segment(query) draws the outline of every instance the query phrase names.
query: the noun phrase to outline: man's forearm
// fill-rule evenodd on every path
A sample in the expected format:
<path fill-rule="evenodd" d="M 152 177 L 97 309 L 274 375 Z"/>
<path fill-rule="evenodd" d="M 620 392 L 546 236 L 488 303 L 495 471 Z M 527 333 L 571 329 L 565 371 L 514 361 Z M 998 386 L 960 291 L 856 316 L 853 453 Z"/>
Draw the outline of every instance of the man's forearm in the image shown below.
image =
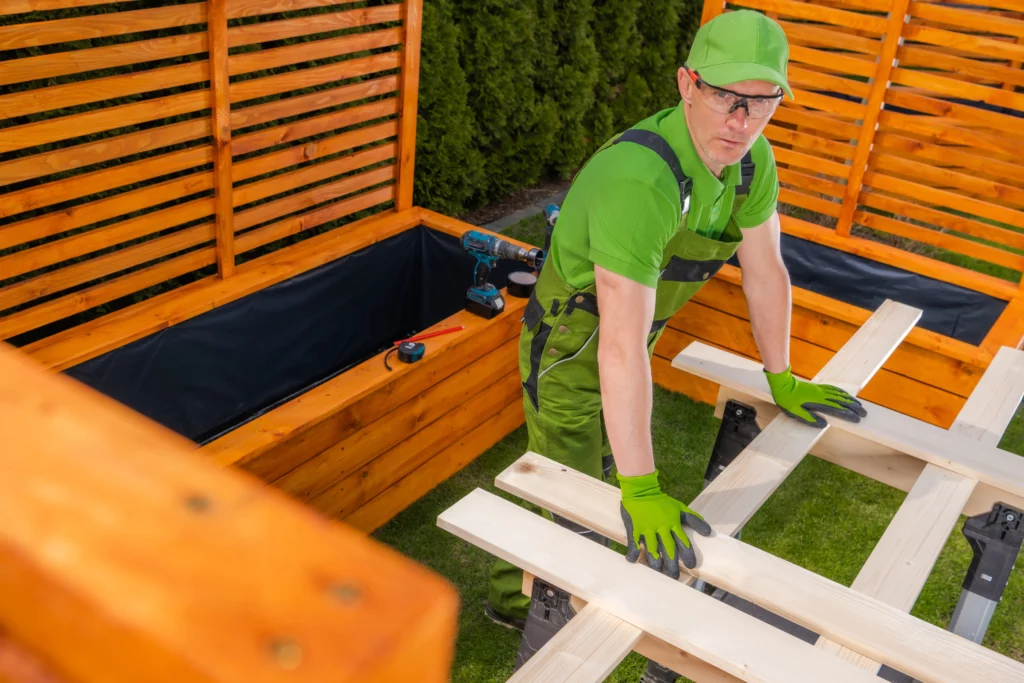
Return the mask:
<path fill-rule="evenodd" d="M 785 370 L 789 365 L 789 354 L 792 301 L 791 286 L 787 270 L 781 265 L 777 268 L 770 268 L 754 277 L 743 277 L 743 288 L 748 305 L 753 333 L 766 370 L 775 373 Z"/>
<path fill-rule="evenodd" d="M 624 344 L 605 341 L 599 343 L 599 370 L 605 423 L 617 470 L 624 476 L 634 476 L 651 473 L 654 469 L 654 463 L 651 433 L 652 389 L 650 362 L 646 347 L 642 344 Z"/>

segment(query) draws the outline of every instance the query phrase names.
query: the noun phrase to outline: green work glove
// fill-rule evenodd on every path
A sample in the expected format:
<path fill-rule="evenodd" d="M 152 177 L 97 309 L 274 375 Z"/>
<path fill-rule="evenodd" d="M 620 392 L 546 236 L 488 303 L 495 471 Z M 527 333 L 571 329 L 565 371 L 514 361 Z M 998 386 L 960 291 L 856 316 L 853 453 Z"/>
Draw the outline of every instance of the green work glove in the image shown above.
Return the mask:
<path fill-rule="evenodd" d="M 867 414 L 861 403 L 846 391 L 832 385 L 811 383 L 799 380 L 791 374 L 791 368 L 787 367 L 783 372 L 775 373 L 765 372 L 775 402 L 786 414 L 816 428 L 823 428 L 827 423 L 818 413 L 830 415 L 856 423 Z"/>
<path fill-rule="evenodd" d="M 696 557 L 683 527 L 685 523 L 703 536 L 710 536 L 711 528 L 703 518 L 684 504 L 662 492 L 658 483 L 658 470 L 649 474 L 629 477 L 616 474 L 622 490 L 621 513 L 626 528 L 627 546 L 626 560 L 636 562 L 640 553 L 640 543 L 646 547 L 648 566 L 678 580 L 680 574 L 678 559 L 682 559 L 685 566 L 691 569 L 696 566 Z"/>

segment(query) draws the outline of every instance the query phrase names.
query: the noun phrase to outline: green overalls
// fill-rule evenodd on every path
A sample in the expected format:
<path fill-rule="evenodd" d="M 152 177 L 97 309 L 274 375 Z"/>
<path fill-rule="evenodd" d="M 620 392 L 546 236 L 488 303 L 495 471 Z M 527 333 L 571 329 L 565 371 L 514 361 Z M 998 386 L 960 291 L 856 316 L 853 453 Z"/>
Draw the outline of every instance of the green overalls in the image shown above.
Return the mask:
<path fill-rule="evenodd" d="M 520 371 L 524 390 L 524 411 L 529 434 L 528 449 L 599 479 L 603 478 L 602 458 L 611 452 L 603 422 L 598 359 L 599 308 L 595 283 L 579 290 L 563 280 L 554 267 L 544 267 L 525 310 L 519 348 Z M 731 220 L 718 239 L 702 235 L 686 227 L 691 181 L 684 173 L 675 152 L 659 134 L 633 127 L 601 147 L 628 142 L 644 145 L 659 154 L 671 168 L 680 187 L 680 222 L 663 254 L 652 327 L 648 334 L 648 352 L 651 356 L 668 320 L 735 254 L 743 235 Z M 531 599 L 522 594 L 522 573 L 517 567 L 500 560 L 491 569 L 490 605 L 509 616 L 524 617 Z M 754 166 L 748 155 L 742 162 L 741 184 L 736 188 L 736 196 L 748 193 Z"/>

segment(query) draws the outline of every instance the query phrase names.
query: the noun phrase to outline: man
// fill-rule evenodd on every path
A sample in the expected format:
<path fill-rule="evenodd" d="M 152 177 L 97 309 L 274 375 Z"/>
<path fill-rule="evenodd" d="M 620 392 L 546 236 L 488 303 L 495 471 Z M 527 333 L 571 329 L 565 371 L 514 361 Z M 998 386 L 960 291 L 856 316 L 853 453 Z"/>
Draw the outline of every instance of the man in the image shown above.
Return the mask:
<path fill-rule="evenodd" d="M 789 352 L 791 297 L 789 277 L 780 253 L 780 224 L 776 208 L 779 185 L 772 150 L 762 131 L 784 96 L 793 96 L 787 81 L 788 44 L 781 26 L 757 11 L 745 10 L 724 13 L 699 28 L 686 64 L 678 70 L 679 106 L 656 113 L 603 146 L 577 175 L 560 211 L 547 259 L 526 312 L 519 350 L 530 449 L 600 479 L 612 453 L 622 494 L 621 511 L 628 537 L 627 561 L 636 562 L 644 546 L 649 567 L 678 578 L 680 561 L 694 568 L 695 557 L 684 525 L 706 537 L 711 529 L 701 516 L 660 489 L 651 438 L 652 381 L 649 359 L 668 319 L 734 254 L 739 258 L 752 329 L 775 402 L 791 417 L 818 427 L 825 425 L 820 413 L 856 421 L 866 413 L 858 401 L 839 388 L 798 381 L 790 373 Z M 521 593 L 522 572 L 501 561 L 494 566 L 487 612 L 494 620 L 526 628 L 518 665 L 543 643 L 525 622 L 531 600 Z M 558 522 L 585 534 L 578 526 L 555 517 Z"/>

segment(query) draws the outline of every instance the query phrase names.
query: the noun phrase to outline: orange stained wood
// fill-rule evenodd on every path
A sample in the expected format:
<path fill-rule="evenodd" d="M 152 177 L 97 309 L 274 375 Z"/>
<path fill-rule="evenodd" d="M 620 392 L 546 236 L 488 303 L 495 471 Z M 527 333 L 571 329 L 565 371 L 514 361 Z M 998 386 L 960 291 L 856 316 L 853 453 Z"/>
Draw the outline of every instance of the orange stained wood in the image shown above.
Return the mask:
<path fill-rule="evenodd" d="M 398 199 L 396 208 L 400 211 L 413 207 L 413 191 L 415 160 L 417 112 L 418 108 L 423 0 L 403 0 L 404 35 L 401 93 L 401 131 L 399 147 Z"/>
<path fill-rule="evenodd" d="M 1024 348 L 1024 288 L 1009 303 L 980 346 L 994 355 L 1001 347 L 1006 346 L 1013 348 Z"/>
<path fill-rule="evenodd" d="M 783 230 L 788 234 L 869 258 L 891 264 L 905 270 L 962 286 L 1000 299 L 1009 300 L 1015 295 L 1017 288 L 1015 284 L 995 277 L 870 240 L 853 236 L 839 237 L 832 230 L 785 215 L 782 219 Z"/>
<path fill-rule="evenodd" d="M 450 409 L 445 415 L 376 457 L 368 463 L 332 484 L 322 493 L 309 501 L 311 506 L 327 515 L 346 517 L 387 488 L 426 462 L 439 452 L 522 396 L 523 391 L 514 353 L 509 360 L 513 370 L 489 383 L 484 389 L 456 406 L 446 406 Z"/>
<path fill-rule="evenodd" d="M 267 481 L 274 481 L 363 428 L 478 360 L 518 334 L 519 320 L 524 303 L 509 298 L 507 312 L 488 321 L 461 310 L 435 327 L 465 325 L 464 330 L 424 341 L 430 345 L 424 359 L 414 365 L 396 364 L 390 373 L 383 366 L 382 354 L 364 362 L 339 377 L 326 382 L 276 410 L 260 417 L 205 446 L 203 450 L 220 464 L 240 467 Z"/>
<path fill-rule="evenodd" d="M 878 118 L 892 74 L 895 56 L 901 41 L 902 29 L 910 0 L 893 0 L 879 61 L 877 71 L 874 75 L 866 106 L 866 116 L 862 123 L 843 198 L 843 205 L 838 217 L 836 233 L 841 236 L 849 235 L 862 186 L 864 175 L 877 129 Z"/>
<path fill-rule="evenodd" d="M 230 98 L 228 70 L 227 0 L 208 0 L 209 59 L 213 104 L 214 172 L 216 261 L 220 278 L 228 278 L 234 274 L 235 266 L 232 156 L 231 149 Z"/>
<path fill-rule="evenodd" d="M 741 0 L 735 5 L 765 11 L 776 12 L 783 17 L 801 19 L 831 24 L 837 26 L 859 29 L 871 34 L 880 34 L 887 30 L 886 20 L 869 14 L 832 8 L 815 3 L 792 0 Z"/>
<path fill-rule="evenodd" d="M 2 507 L 5 589 L 0 597 L 0 620 L 17 640 L 76 683 L 307 681 L 378 683 L 397 680 L 448 681 L 452 659 L 459 602 L 453 587 L 434 573 L 344 525 L 335 524 L 238 472 L 209 463 L 185 440 L 65 376 L 43 370 L 22 353 L 0 345 L 0 427 L 5 435 Z M 267 552 L 267 548 L 286 548 L 288 553 Z"/>
<path fill-rule="evenodd" d="M 201 313 L 328 262 L 414 225 L 417 218 L 410 212 L 402 213 L 389 212 L 364 219 L 341 230 L 324 233 L 298 244 L 249 261 L 238 268 L 234 277 L 225 281 L 215 278 L 206 278 L 120 311 L 27 345 L 23 350 L 45 366 L 56 369 L 64 369 Z"/>
<path fill-rule="evenodd" d="M 522 399 L 517 398 L 492 417 L 437 454 L 428 461 L 392 485 L 344 519 L 345 523 L 369 533 L 381 526 L 477 458 L 479 454 L 496 444 L 525 422 Z"/>
<path fill-rule="evenodd" d="M 295 498 L 306 501 L 319 495 L 336 482 L 369 462 L 379 454 L 392 448 L 406 438 L 410 438 L 425 426 L 441 418 L 455 406 L 484 390 L 516 367 L 518 338 L 512 338 L 489 350 L 483 357 L 467 365 L 457 372 L 433 384 L 417 396 L 337 442 L 273 482 L 277 486 Z"/>

